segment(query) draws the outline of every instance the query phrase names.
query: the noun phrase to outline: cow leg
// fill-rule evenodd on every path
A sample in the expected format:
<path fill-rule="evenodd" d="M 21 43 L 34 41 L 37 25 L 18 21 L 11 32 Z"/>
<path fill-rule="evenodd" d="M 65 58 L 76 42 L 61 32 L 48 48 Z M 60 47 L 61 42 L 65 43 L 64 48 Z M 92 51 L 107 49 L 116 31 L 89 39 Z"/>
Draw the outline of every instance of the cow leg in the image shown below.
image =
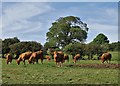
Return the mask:
<path fill-rule="evenodd" d="M 38 59 L 36 59 L 36 63 L 38 64 Z"/>
<path fill-rule="evenodd" d="M 61 63 L 61 68 L 63 65 L 63 63 Z"/>
<path fill-rule="evenodd" d="M 23 62 L 25 66 L 25 59 L 23 59 Z"/>
<path fill-rule="evenodd" d="M 108 63 L 108 60 L 105 61 Z"/>
<path fill-rule="evenodd" d="M 10 62 L 11 65 L 12 60 L 8 61 Z"/>
<path fill-rule="evenodd" d="M 58 67 L 60 67 L 60 62 L 58 62 Z"/>
<path fill-rule="evenodd" d="M 111 59 L 109 59 L 109 63 L 111 63 Z"/>
<path fill-rule="evenodd" d="M 11 65 L 11 60 L 9 62 Z"/>
<path fill-rule="evenodd" d="M 41 63 L 43 64 L 43 59 L 41 59 Z"/>
<path fill-rule="evenodd" d="M 24 64 L 25 66 L 25 61 L 23 62 Z"/>
<path fill-rule="evenodd" d="M 34 59 L 33 60 L 32 58 L 31 63 L 34 64 Z"/>
<path fill-rule="evenodd" d="M 102 60 L 102 63 L 104 63 L 104 60 Z"/>
<path fill-rule="evenodd" d="M 62 62 L 60 62 L 60 67 L 62 67 Z"/>
<path fill-rule="evenodd" d="M 74 59 L 74 63 L 76 63 L 76 59 Z"/>
<path fill-rule="evenodd" d="M 57 66 L 57 61 L 56 64 Z"/>
<path fill-rule="evenodd" d="M 59 62 L 59 67 L 61 67 L 61 62 Z"/>
<path fill-rule="evenodd" d="M 12 59 L 11 62 L 9 63 L 12 63 Z"/>
<path fill-rule="evenodd" d="M 33 65 L 35 61 L 35 60 L 34 58 L 32 61 Z"/>
<path fill-rule="evenodd" d="M 59 62 L 56 62 L 56 66 L 59 67 Z"/>

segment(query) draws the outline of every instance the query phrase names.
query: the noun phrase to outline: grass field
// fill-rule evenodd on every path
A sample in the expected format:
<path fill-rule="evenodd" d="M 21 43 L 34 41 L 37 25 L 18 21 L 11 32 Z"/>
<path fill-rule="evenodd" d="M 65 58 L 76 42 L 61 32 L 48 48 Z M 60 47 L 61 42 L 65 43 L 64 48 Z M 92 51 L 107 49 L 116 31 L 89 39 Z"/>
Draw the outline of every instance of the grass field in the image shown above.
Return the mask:
<path fill-rule="evenodd" d="M 71 60 L 68 62 L 64 63 L 63 67 L 56 67 L 55 63 L 52 61 L 49 62 L 45 60 L 44 63 L 45 64 L 40 64 L 40 62 L 39 60 L 39 64 L 28 64 L 27 60 L 26 63 L 26 65 L 23 65 L 22 61 L 20 65 L 17 65 L 15 60 L 13 60 L 12 64 L 7 65 L 4 58 L 3 60 L 2 58 L 2 84 L 118 84 L 118 75 L 119 69 L 117 68 L 99 68 L 84 67 L 74 66 L 72 67 L 67 65 L 74 65 L 73 61 Z M 98 64 L 102 65 L 100 60 L 82 60 L 78 62 L 77 61 L 76 65 L 83 64 Z M 112 52 L 113 57 L 111 63 L 117 64 L 118 62 L 118 53 L 116 52 Z"/>

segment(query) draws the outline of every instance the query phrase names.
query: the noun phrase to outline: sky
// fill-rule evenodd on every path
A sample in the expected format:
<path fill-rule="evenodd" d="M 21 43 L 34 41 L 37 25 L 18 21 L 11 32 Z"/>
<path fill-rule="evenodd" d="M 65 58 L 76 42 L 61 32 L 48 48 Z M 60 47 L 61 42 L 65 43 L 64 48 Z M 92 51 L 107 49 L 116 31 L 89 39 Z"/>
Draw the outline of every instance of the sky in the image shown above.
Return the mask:
<path fill-rule="evenodd" d="M 5 2 L 119 2 L 119 0 L 0 0 L 0 1 Z"/>
<path fill-rule="evenodd" d="M 110 42 L 110 43 L 119 41 L 118 40 L 118 3 L 116 2 L 44 2 L 45 0 L 42 2 L 27 2 L 27 0 L 25 0 L 26 2 L 17 2 L 7 2 L 10 0 L 4 0 L 1 6 L 1 2 L 0 4 L 0 8 L 2 9 L 1 15 L 0 13 L 0 18 L 2 18 L 2 21 L 0 21 L 0 28 L 2 31 L 1 35 L 2 39 L 9 38 L 17 37 L 22 41 L 35 41 L 40 42 L 43 46 L 46 41 L 46 34 L 54 21 L 61 17 L 71 16 L 75 16 L 80 18 L 84 23 L 87 23 L 89 29 L 88 34 L 88 38 L 86 39 L 86 43 L 88 43 L 92 41 L 99 33 L 101 33 L 105 34 L 108 38 Z M 36 1 L 38 0 L 34 0 Z"/>

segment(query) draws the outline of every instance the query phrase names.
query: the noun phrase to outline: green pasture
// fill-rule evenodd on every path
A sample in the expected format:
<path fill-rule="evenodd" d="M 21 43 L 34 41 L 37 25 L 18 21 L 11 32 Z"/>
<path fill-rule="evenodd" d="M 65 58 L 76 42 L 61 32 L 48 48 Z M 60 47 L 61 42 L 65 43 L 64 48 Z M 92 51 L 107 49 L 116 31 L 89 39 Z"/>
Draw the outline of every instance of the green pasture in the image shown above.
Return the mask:
<path fill-rule="evenodd" d="M 64 63 L 62 67 L 57 67 L 53 61 L 50 61 L 44 60 L 44 64 L 41 64 L 39 60 L 39 64 L 28 64 L 27 59 L 26 61 L 26 65 L 23 65 L 22 61 L 20 65 L 17 65 L 15 60 L 13 60 L 12 64 L 6 64 L 5 59 L 1 59 L 2 61 L 2 84 L 118 84 L 118 75 L 119 69 L 117 68 L 92 68 L 74 67 L 70 67 L 66 65 L 74 65 L 73 61 L 71 58 L 69 62 Z M 75 64 L 102 64 L 100 60 L 80 60 L 82 61 L 79 61 Z M 111 52 L 113 56 L 111 63 L 118 63 L 118 53 L 116 52 Z M 106 62 L 105 64 L 107 64 Z"/>

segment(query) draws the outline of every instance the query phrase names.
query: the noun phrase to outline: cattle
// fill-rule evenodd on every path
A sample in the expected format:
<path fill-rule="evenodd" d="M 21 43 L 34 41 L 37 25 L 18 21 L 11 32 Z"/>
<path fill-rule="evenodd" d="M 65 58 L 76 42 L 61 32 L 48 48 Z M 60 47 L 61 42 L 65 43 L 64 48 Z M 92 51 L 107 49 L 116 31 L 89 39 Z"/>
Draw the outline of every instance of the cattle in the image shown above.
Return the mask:
<path fill-rule="evenodd" d="M 41 63 L 43 64 L 43 59 L 44 59 L 43 55 L 43 51 L 39 50 L 41 51 L 33 52 L 28 61 L 29 63 L 33 63 L 34 65 L 34 62 L 38 63 L 38 59 L 41 59 Z"/>
<path fill-rule="evenodd" d="M 30 57 L 32 53 L 33 52 L 27 52 L 20 54 L 19 57 L 16 62 L 17 62 L 18 66 L 22 60 L 25 66 L 25 60 L 28 60 Z"/>
<path fill-rule="evenodd" d="M 64 62 L 65 60 L 69 61 L 69 56 L 66 54 L 64 54 Z"/>
<path fill-rule="evenodd" d="M 34 62 L 38 63 L 37 53 L 35 52 L 33 52 L 28 60 L 29 64 L 33 63 L 34 65 Z"/>
<path fill-rule="evenodd" d="M 75 62 L 81 58 L 80 54 L 76 54 L 74 57 L 74 63 L 77 63 Z"/>
<path fill-rule="evenodd" d="M 64 55 L 62 51 L 54 51 L 54 61 L 57 63 L 55 64 L 59 66 L 57 67 L 61 67 L 63 62 L 64 62 Z"/>
<path fill-rule="evenodd" d="M 6 56 L 6 63 L 9 64 L 7 63 L 12 63 L 12 55 L 8 53 Z"/>
<path fill-rule="evenodd" d="M 49 62 L 51 59 L 52 58 L 48 55 L 46 55 L 45 57 Z"/>
<path fill-rule="evenodd" d="M 106 52 L 107 53 L 103 53 L 101 57 L 102 62 L 103 64 L 106 60 L 107 64 L 109 60 L 109 64 L 110 63 L 112 56 L 110 53 Z"/>
<path fill-rule="evenodd" d="M 37 54 L 37 58 L 40 59 L 41 59 L 41 63 L 43 64 L 43 58 L 44 60 L 43 51 L 41 50 L 36 52 Z"/>

